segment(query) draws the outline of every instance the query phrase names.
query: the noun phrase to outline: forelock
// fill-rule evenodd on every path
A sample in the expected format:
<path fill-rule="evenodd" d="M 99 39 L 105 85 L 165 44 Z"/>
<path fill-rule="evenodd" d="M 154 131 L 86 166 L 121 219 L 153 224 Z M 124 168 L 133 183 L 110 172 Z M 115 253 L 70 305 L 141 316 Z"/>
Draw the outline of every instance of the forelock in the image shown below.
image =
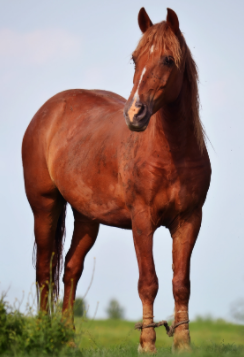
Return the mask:
<path fill-rule="evenodd" d="M 136 49 L 133 54 L 134 57 L 139 58 L 146 52 L 148 53 L 148 56 L 153 55 L 158 49 L 161 54 L 166 48 L 172 52 L 176 66 L 179 67 L 182 55 L 182 53 L 179 40 L 170 27 L 164 20 L 163 22 L 154 25 L 149 28 L 142 37 L 138 44 Z M 149 51 L 153 45 L 154 51 Z"/>

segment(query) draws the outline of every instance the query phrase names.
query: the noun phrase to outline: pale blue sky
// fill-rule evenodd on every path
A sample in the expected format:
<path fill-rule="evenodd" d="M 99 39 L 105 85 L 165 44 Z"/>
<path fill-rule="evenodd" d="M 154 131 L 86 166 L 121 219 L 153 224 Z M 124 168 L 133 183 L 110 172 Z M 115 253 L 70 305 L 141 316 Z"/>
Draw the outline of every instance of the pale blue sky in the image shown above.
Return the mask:
<path fill-rule="evenodd" d="M 215 1 L 172 0 L 164 1 L 155 0 L 139 1 L 58 0 L 26 1 L 1 0 L 0 5 L 0 171 L 0 215 L 1 219 L 0 252 L 0 291 L 6 290 L 10 285 L 9 299 L 21 298 L 23 289 L 27 295 L 36 276 L 31 262 L 33 242 L 33 219 L 24 191 L 21 158 L 21 141 L 27 125 L 40 106 L 51 96 L 60 91 L 71 88 L 94 88 L 111 90 L 127 98 L 132 88 L 133 66 L 130 62 L 130 57 L 141 35 L 137 23 L 137 13 L 143 5 L 154 23 L 165 19 L 167 6 L 174 9 L 178 15 L 181 29 L 198 65 L 200 80 L 201 117 L 214 149 L 208 145 L 213 171 L 212 182 L 204 209 L 203 224 L 193 255 L 191 269 L 192 291 L 190 303 L 190 318 L 210 313 L 214 316 L 228 318 L 230 304 L 239 298 L 244 297 L 244 274 L 243 265 L 244 239 L 243 235 L 244 199 L 244 172 L 243 168 L 244 146 L 243 70 L 244 56 L 243 42 L 244 26 L 243 18 L 244 8 L 243 1 Z M 87 257 L 85 264 L 85 270 L 78 287 L 78 295 L 83 295 L 90 281 L 94 255 L 96 259 L 96 270 L 93 284 L 87 296 L 91 316 L 95 310 L 97 301 L 101 302 L 96 317 L 105 317 L 105 307 L 111 297 L 117 298 L 126 309 L 126 318 L 139 319 L 141 315 L 141 304 L 137 292 L 138 272 L 131 232 L 102 226 L 96 244 Z M 161 227 L 155 234 L 154 254 L 160 289 L 155 303 L 155 321 L 167 318 L 173 311 L 171 256 L 171 239 L 167 231 Z M 66 252 L 69 246 L 72 232 L 72 213 L 68 211 Z"/>

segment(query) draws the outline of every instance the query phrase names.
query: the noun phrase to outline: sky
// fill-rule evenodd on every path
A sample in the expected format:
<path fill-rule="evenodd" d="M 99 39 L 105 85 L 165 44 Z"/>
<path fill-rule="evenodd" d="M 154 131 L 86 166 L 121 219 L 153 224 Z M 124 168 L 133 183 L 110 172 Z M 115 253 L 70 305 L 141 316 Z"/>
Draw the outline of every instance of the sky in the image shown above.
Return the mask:
<path fill-rule="evenodd" d="M 141 35 L 137 22 L 137 16 L 141 6 L 145 7 L 153 23 L 165 20 L 167 7 L 171 8 L 178 14 L 181 30 L 199 68 L 199 86 L 201 106 L 201 118 L 208 136 L 208 149 L 213 171 L 211 185 L 203 211 L 203 224 L 191 259 L 191 295 L 189 309 L 190 320 L 198 315 L 220 317 L 231 320 L 230 307 L 244 297 L 244 242 L 243 231 L 244 209 L 244 171 L 243 167 L 244 147 L 243 133 L 244 129 L 243 85 L 244 81 L 244 50 L 242 38 L 244 31 L 244 2 L 225 0 L 206 1 L 180 0 L 132 0 L 115 1 L 109 0 L 44 0 L 40 1 L 26 0 L 1 0 L 0 5 L 0 208 L 1 233 L 0 238 L 0 292 L 8 291 L 8 301 L 21 300 L 24 291 L 24 304 L 27 300 L 30 292 L 34 293 L 35 271 L 32 265 L 32 253 L 34 238 L 32 213 L 25 195 L 21 157 L 21 146 L 23 135 L 33 115 L 48 98 L 61 91 L 73 88 L 98 89 L 110 90 L 128 98 L 131 91 L 134 67 L 130 59 Z M 95 257 L 96 264 L 93 282 L 86 298 L 89 307 L 88 314 L 92 318 L 99 302 L 96 318 L 105 318 L 108 301 L 115 297 L 125 309 L 126 319 L 139 320 L 142 314 L 141 304 L 137 291 L 138 271 L 131 231 L 101 226 L 97 242 L 87 256 L 84 272 L 78 286 L 77 295 L 84 296 L 91 279 Z M 159 291 L 155 301 L 155 321 L 168 318 L 173 312 L 172 277 L 172 241 L 168 231 L 162 227 L 154 235 L 154 254 L 156 269 L 159 280 Z M 67 232 L 65 251 L 69 249 L 73 226 L 72 212 L 69 207 L 67 219 Z"/>

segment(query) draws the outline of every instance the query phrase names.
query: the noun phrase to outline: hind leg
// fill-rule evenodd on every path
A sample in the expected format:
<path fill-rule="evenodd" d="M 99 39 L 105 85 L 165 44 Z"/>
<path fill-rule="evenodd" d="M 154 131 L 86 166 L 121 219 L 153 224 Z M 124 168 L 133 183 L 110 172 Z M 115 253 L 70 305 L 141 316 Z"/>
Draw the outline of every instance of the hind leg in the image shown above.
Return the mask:
<path fill-rule="evenodd" d="M 55 239 L 58 220 L 64 206 L 64 200 L 50 176 L 46 159 L 49 156 L 45 149 L 47 142 L 44 128 L 38 124 L 38 120 L 34 119 L 26 131 L 23 141 L 22 152 L 24 176 L 26 194 L 34 216 L 34 229 L 36 246 L 37 250 L 36 255 L 36 280 L 41 292 L 40 301 L 40 306 L 42 310 L 47 310 L 47 296 L 48 290 L 47 281 L 50 281 L 50 261 L 53 253 L 56 249 Z M 55 266 L 58 262 L 56 253 L 53 259 L 53 274 L 55 269 Z"/>
<path fill-rule="evenodd" d="M 53 198 L 40 196 L 38 202 L 38 207 L 33 208 L 34 218 L 34 224 L 35 240 L 37 249 L 36 256 L 36 281 L 38 285 L 40 293 L 40 306 L 41 310 L 46 311 L 48 310 L 48 294 L 50 278 L 50 264 L 53 252 L 55 252 L 56 248 L 55 243 L 55 237 L 57 226 L 58 219 L 62 211 L 63 206 L 63 202 L 62 197 L 57 197 Z M 53 257 L 51 271 L 52 277 L 52 281 L 54 281 L 54 273 L 57 263 L 57 258 L 56 253 Z"/>
<path fill-rule="evenodd" d="M 71 246 L 66 256 L 65 261 L 65 271 L 63 280 L 64 284 L 64 292 L 63 313 L 67 313 L 72 318 L 70 315 L 73 307 L 73 303 L 75 299 L 77 284 L 79 280 L 82 273 L 84 264 L 84 260 L 87 254 L 94 244 L 96 240 L 99 228 L 99 224 L 84 217 L 73 209 L 75 222 L 74 223 L 74 229 Z"/>

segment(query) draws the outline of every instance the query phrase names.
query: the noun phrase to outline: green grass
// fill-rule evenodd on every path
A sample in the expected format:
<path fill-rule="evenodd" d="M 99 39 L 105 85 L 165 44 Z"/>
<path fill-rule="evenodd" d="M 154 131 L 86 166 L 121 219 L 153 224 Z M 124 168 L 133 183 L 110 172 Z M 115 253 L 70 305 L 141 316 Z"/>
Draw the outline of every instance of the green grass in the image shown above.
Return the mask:
<path fill-rule="evenodd" d="M 243 357 L 244 355 L 243 349 L 239 347 L 234 346 L 222 345 L 220 346 L 214 345 L 209 347 L 199 348 L 193 348 L 193 352 L 186 354 L 175 354 L 185 357 Z M 138 352 L 134 347 L 130 346 L 122 347 L 124 346 L 119 346 L 115 348 L 92 349 L 83 351 L 82 354 L 83 357 L 99 357 L 103 356 L 110 357 L 138 357 Z M 156 355 L 158 357 L 173 357 L 171 349 L 167 348 L 159 348 Z"/>
<path fill-rule="evenodd" d="M 140 332 L 134 329 L 134 322 L 119 320 L 91 320 L 80 318 L 75 318 L 76 331 L 74 332 L 63 318 L 59 309 L 50 316 L 46 314 L 39 314 L 36 316 L 30 311 L 24 315 L 8 306 L 4 299 L 0 299 L 0 356 L 31 357 L 55 356 L 64 357 L 127 357 L 138 356 L 137 350 Z M 222 320 L 214 321 L 210 319 L 200 319 L 190 323 L 190 327 L 193 352 L 182 356 L 208 357 L 212 356 L 223 357 L 234 357 L 244 356 L 244 326 L 228 323 Z M 164 327 L 157 328 L 157 340 L 156 345 L 158 352 L 157 356 L 172 357 L 171 347 L 173 339 L 166 335 Z"/>
<path fill-rule="evenodd" d="M 104 355 L 101 351 L 106 351 L 105 355 L 114 355 L 117 351 L 119 355 L 123 355 L 123 351 L 126 351 L 125 355 L 129 355 L 133 356 L 137 354 L 136 350 L 138 345 L 140 332 L 134 329 L 134 322 L 115 320 L 85 320 L 77 318 L 75 321 L 76 327 L 76 342 L 79 348 L 83 353 L 84 356 L 95 356 Z M 190 328 L 191 338 L 194 354 L 203 356 L 231 354 L 244 356 L 244 326 L 228 323 L 222 320 L 214 321 L 210 319 L 200 319 L 190 323 Z M 158 350 L 158 355 L 166 355 L 171 354 L 171 348 L 173 339 L 168 337 L 163 326 L 156 329 L 157 336 L 156 346 Z"/>

